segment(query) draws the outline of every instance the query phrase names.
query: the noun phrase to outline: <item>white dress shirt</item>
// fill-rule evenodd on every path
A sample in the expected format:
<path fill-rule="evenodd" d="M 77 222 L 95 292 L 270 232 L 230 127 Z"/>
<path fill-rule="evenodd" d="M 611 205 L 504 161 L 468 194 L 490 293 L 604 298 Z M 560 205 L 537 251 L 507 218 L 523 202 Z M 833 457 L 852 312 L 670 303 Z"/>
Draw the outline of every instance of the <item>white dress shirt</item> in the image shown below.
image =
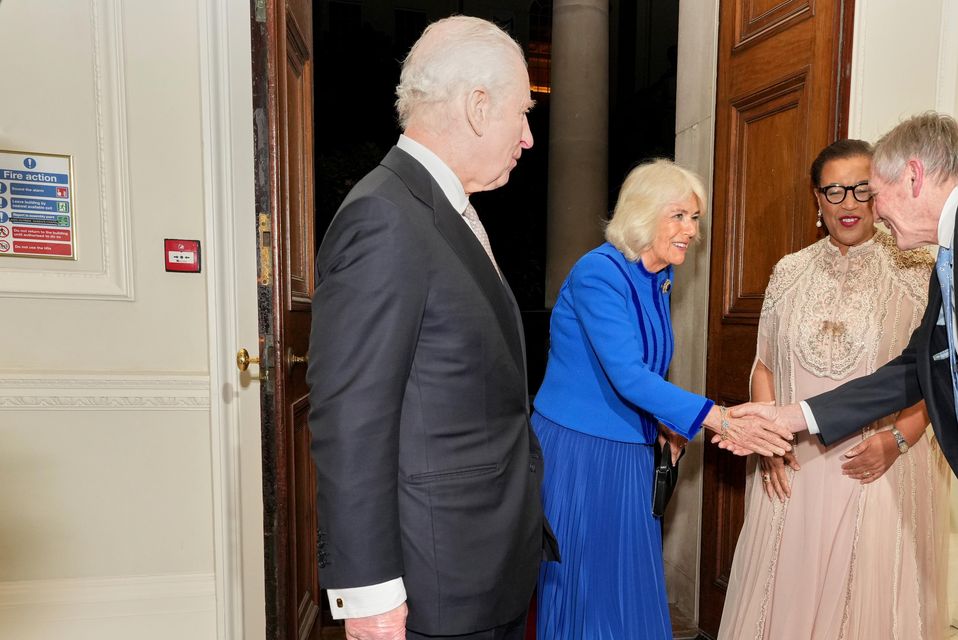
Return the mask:
<path fill-rule="evenodd" d="M 956 208 L 958 208 L 958 187 L 955 187 L 945 202 L 939 219 L 938 230 L 938 246 L 950 249 L 953 241 L 956 218 Z M 800 401 L 800 406 L 805 418 L 809 433 L 816 435 L 820 434 L 820 429 L 808 404 L 804 401 Z M 954 322 L 952 326 L 958 326 Z M 952 294 L 954 300 L 954 290 Z"/>
<path fill-rule="evenodd" d="M 406 601 L 406 593 L 402 576 L 382 583 L 366 586 L 342 589 L 328 589 L 327 593 L 333 618 L 337 619 L 363 617 L 386 613 Z M 401 134 L 396 146 L 407 153 L 422 165 L 436 182 L 449 202 L 461 216 L 468 205 L 468 198 L 458 177 L 437 155 L 423 145 Z"/>
<path fill-rule="evenodd" d="M 432 151 L 420 143 L 401 134 L 396 146 L 410 155 L 423 166 L 437 183 L 449 202 L 460 215 L 464 212 L 469 201 L 461 182 L 454 172 Z"/>

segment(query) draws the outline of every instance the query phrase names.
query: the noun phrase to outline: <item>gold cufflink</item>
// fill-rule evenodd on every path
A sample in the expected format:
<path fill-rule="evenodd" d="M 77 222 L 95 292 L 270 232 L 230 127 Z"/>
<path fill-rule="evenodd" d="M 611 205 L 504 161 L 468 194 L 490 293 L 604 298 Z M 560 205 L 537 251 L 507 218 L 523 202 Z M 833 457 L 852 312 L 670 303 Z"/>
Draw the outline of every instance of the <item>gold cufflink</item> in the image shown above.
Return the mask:
<path fill-rule="evenodd" d="M 344 604 L 342 598 L 337 598 L 336 600 L 336 604 L 338 608 L 343 608 L 344 606 Z"/>

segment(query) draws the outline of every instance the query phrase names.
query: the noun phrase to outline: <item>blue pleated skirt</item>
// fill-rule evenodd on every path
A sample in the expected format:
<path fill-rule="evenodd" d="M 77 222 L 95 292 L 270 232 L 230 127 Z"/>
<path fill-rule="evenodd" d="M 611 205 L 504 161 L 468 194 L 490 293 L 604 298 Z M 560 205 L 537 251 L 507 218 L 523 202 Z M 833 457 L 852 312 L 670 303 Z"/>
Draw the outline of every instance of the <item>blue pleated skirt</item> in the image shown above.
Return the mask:
<path fill-rule="evenodd" d="M 611 441 L 566 428 L 534 412 L 531 420 L 542 446 L 545 463 L 543 490 L 544 509 L 558 539 L 562 563 L 543 563 L 538 580 L 537 640 L 659 640 L 672 638 L 665 586 L 660 523 L 651 515 L 651 492 L 654 462 L 653 446 Z"/>

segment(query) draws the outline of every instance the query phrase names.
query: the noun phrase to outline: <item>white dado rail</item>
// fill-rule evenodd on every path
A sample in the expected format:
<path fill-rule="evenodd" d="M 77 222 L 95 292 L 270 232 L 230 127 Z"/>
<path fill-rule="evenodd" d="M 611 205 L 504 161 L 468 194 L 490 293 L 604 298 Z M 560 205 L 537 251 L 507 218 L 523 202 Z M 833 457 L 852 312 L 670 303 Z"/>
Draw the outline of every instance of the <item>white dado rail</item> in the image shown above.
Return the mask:
<path fill-rule="evenodd" d="M 33 410 L 127 410 L 148 411 L 153 410 L 208 411 L 210 407 L 209 377 L 205 375 L 142 374 L 106 375 L 70 374 L 59 372 L 54 374 L 0 374 L 0 410 L 28 411 Z"/>

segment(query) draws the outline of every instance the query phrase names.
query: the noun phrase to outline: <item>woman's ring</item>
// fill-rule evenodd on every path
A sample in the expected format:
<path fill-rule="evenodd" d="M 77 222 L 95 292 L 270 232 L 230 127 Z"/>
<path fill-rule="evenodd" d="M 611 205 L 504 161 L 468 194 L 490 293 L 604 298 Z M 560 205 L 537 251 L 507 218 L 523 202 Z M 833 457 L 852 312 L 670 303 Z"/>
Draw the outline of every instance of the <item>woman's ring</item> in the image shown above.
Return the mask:
<path fill-rule="evenodd" d="M 770 474 L 766 473 L 761 475 L 763 476 L 762 477 L 763 481 L 767 483 L 771 482 L 771 478 Z"/>
<path fill-rule="evenodd" d="M 862 473 L 862 476 L 868 478 L 866 477 L 870 477 L 872 475 L 870 471 L 866 471 Z"/>

